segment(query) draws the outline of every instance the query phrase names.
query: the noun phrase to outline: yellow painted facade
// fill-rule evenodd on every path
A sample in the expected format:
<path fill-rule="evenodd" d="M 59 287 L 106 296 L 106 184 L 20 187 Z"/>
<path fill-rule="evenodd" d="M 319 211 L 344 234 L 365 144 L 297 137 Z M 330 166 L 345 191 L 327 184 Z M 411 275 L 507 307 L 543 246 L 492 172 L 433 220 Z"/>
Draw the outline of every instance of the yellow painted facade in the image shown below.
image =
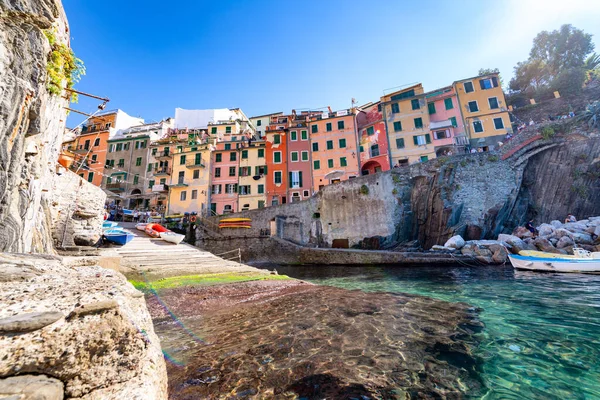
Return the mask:
<path fill-rule="evenodd" d="M 452 84 L 457 94 L 461 112 L 465 126 L 465 130 L 473 148 L 481 147 L 485 150 L 493 150 L 508 132 L 512 132 L 510 119 L 503 91 L 499 83 L 498 74 L 491 74 L 457 81 Z"/>
<path fill-rule="evenodd" d="M 169 201 L 167 214 L 178 214 L 186 212 L 195 212 L 201 215 L 205 213 L 208 207 L 210 188 L 210 178 L 211 164 L 210 149 L 208 144 L 194 145 L 195 146 L 186 145 L 176 149 L 172 157 L 172 173 L 169 188 Z"/>
<path fill-rule="evenodd" d="M 248 147 L 241 148 L 239 154 L 240 158 L 239 167 L 239 188 L 238 209 L 241 211 L 266 207 L 266 146 L 264 141 L 255 141 Z M 255 180 L 254 177 L 260 177 Z"/>
<path fill-rule="evenodd" d="M 412 164 L 436 158 L 435 150 L 429 130 L 429 117 L 422 84 L 417 84 L 386 95 L 381 98 L 382 110 L 388 133 L 392 166 Z"/>

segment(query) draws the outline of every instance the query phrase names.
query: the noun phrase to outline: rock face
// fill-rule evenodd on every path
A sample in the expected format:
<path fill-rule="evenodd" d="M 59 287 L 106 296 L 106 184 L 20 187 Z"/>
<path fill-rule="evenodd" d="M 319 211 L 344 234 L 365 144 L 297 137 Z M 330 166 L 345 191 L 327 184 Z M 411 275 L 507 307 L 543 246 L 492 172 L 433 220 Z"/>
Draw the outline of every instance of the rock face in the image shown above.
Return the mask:
<path fill-rule="evenodd" d="M 0 2 L 0 122 L 0 213 L 0 251 L 47 253 L 53 252 L 53 239 L 50 209 L 64 191 L 73 191 L 76 186 L 59 188 L 56 183 L 56 166 L 65 126 L 67 101 L 61 96 L 49 94 L 47 90 L 47 62 L 51 49 L 44 31 L 51 31 L 59 44 L 69 44 L 69 29 L 60 0 L 15 0 Z M 91 242 L 89 232 L 81 234 L 83 244 Z"/>
<path fill-rule="evenodd" d="M 53 183 L 53 190 L 55 194 L 50 209 L 50 216 L 52 224 L 52 236 L 55 247 L 74 246 L 91 246 L 97 243 L 102 233 L 103 212 L 106 196 L 101 189 L 83 180 L 71 171 L 67 171 L 56 176 Z"/>
<path fill-rule="evenodd" d="M 44 375 L 21 375 L 4 379 L 0 379 L 0 398 L 8 400 L 62 400 L 64 397 L 63 386 L 62 382 L 56 379 L 47 377 Z"/>
<path fill-rule="evenodd" d="M 26 375 L 48 375 L 62 387 L 66 398 L 103 399 L 166 399 L 167 380 L 164 358 L 142 295 L 119 273 L 99 267 L 91 260 L 84 266 L 79 258 L 77 267 L 70 267 L 68 259 L 62 261 L 57 258 L 2 254 L 0 258 L 1 266 L 12 266 L 9 275 L 0 280 L 0 379 Z M 20 276 L 15 270 L 23 269 L 24 274 Z M 4 385 L 0 380 L 0 394 Z M 0 268 L 1 277 L 5 268 Z M 61 397 L 45 397 L 51 399 Z"/>

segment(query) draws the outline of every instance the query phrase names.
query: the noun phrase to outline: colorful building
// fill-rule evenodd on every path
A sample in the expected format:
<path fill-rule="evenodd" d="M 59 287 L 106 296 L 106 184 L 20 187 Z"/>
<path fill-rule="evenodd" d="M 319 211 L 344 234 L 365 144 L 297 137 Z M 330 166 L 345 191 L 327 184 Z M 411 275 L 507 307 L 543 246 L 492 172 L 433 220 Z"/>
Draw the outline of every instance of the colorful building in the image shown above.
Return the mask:
<path fill-rule="evenodd" d="M 277 116 L 271 116 L 271 120 L 265 132 L 267 170 L 266 189 L 267 205 L 272 206 L 287 203 L 288 176 L 287 171 L 288 163 L 287 140 L 291 116 L 279 115 Z"/>
<path fill-rule="evenodd" d="M 436 156 L 451 154 L 463 153 L 466 147 L 469 143 L 465 133 L 464 123 L 461 114 L 457 96 L 453 86 L 450 86 L 432 91 L 425 94 L 428 110 L 430 122 L 429 128 L 433 144 L 436 152 Z"/>
<path fill-rule="evenodd" d="M 354 114 L 349 109 L 333 112 L 326 112 L 319 115 L 310 116 L 310 132 L 313 168 L 312 172 L 313 182 L 313 188 L 315 192 L 327 185 L 346 180 L 359 176 L 359 150 L 357 146 L 357 140 Z"/>
<path fill-rule="evenodd" d="M 453 87 L 457 94 L 461 112 L 465 126 L 465 130 L 470 141 L 471 148 L 481 149 L 485 151 L 494 149 L 504 140 L 506 133 L 513 133 L 503 91 L 499 83 L 498 73 L 493 74 L 486 75 L 460 80 L 453 83 Z"/>
<path fill-rule="evenodd" d="M 266 144 L 264 140 L 252 140 L 248 143 L 242 143 L 239 150 L 238 191 L 238 210 L 242 211 L 266 207 L 266 177 L 267 173 L 266 156 Z"/>
<path fill-rule="evenodd" d="M 178 149 L 182 149 L 187 142 L 187 134 L 183 133 L 176 129 L 169 129 L 168 134 L 154 142 L 150 142 L 150 152 L 148 168 L 151 172 L 147 188 L 152 194 L 150 204 L 150 208 L 162 213 L 167 212 L 167 208 L 169 201 L 169 189 L 172 180 L 174 155 L 177 153 Z"/>
<path fill-rule="evenodd" d="M 254 127 L 256 131 L 257 139 L 261 139 L 265 137 L 266 133 L 266 129 L 271 122 L 271 117 L 283 116 L 283 112 L 277 112 L 275 113 L 267 114 L 258 116 L 250 117 L 250 122 Z"/>
<path fill-rule="evenodd" d="M 425 100 L 423 87 L 420 83 L 383 96 L 381 100 L 383 115 L 389 137 L 392 166 L 409 164 L 426 161 L 435 158 L 435 151 L 429 131 L 429 117 Z"/>
<path fill-rule="evenodd" d="M 119 131 L 113 138 L 108 140 L 108 154 L 105 162 L 104 175 L 102 183 L 103 188 L 118 195 L 124 206 L 133 209 L 149 209 L 152 193 L 147 187 L 152 175 L 149 144 L 166 135 L 172 124 L 172 118 L 158 123 L 138 125 Z"/>
<path fill-rule="evenodd" d="M 172 164 L 171 180 L 169 186 L 169 199 L 166 214 L 196 213 L 204 216 L 209 208 L 211 169 L 211 141 L 205 130 L 186 130 L 177 130 L 179 140 L 175 147 L 175 151 L 172 156 Z"/>
<path fill-rule="evenodd" d="M 107 159 L 108 147 L 108 140 L 114 137 L 119 131 L 135 125 L 140 125 L 144 123 L 143 119 L 130 116 L 121 110 L 111 110 L 98 113 L 88 119 L 81 129 L 81 131 L 75 141 L 75 147 L 73 151 L 77 154 L 77 161 L 70 167 L 74 170 L 79 169 L 78 174 L 83 178 L 97 186 L 102 186 L 103 178 L 105 172 L 104 167 Z"/>
<path fill-rule="evenodd" d="M 359 138 L 359 147 L 361 175 L 367 175 L 389 170 L 391 166 L 389 152 L 389 141 L 385 124 L 381 110 L 380 102 L 366 104 L 358 108 L 358 112 L 356 116 Z"/>
<path fill-rule="evenodd" d="M 298 115 L 293 111 L 290 117 L 289 132 L 287 136 L 287 157 L 288 163 L 287 167 L 288 175 L 288 192 L 287 197 L 290 202 L 295 202 L 307 199 L 313 194 L 312 173 L 311 146 L 308 123 L 311 114 L 307 112 Z"/>

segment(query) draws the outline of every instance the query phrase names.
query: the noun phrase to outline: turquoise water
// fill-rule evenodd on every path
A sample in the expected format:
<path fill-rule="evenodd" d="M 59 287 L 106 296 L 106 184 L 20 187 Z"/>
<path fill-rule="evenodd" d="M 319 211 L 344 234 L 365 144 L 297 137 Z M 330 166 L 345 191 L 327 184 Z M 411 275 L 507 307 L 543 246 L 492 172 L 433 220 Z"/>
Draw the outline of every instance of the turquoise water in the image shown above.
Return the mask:
<path fill-rule="evenodd" d="M 483 360 L 483 379 L 489 390 L 483 399 L 600 399 L 600 275 L 546 274 L 515 271 L 507 267 L 468 268 L 430 267 L 403 268 L 395 267 L 343 267 L 317 266 L 313 267 L 278 267 L 279 273 L 319 284 L 366 291 L 402 292 L 423 295 L 452 302 L 465 302 L 481 308 L 481 319 L 485 326 L 477 353 Z"/>

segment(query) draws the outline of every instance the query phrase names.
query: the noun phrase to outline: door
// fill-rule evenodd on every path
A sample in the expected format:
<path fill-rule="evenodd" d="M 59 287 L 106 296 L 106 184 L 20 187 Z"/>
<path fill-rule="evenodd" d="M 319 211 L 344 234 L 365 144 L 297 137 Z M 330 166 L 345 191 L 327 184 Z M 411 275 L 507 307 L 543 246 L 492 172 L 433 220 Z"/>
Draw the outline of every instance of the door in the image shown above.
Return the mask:
<path fill-rule="evenodd" d="M 211 215 L 216 215 L 217 213 L 216 214 L 217 204 L 215 203 L 211 203 L 210 209 L 211 213 Z"/>

